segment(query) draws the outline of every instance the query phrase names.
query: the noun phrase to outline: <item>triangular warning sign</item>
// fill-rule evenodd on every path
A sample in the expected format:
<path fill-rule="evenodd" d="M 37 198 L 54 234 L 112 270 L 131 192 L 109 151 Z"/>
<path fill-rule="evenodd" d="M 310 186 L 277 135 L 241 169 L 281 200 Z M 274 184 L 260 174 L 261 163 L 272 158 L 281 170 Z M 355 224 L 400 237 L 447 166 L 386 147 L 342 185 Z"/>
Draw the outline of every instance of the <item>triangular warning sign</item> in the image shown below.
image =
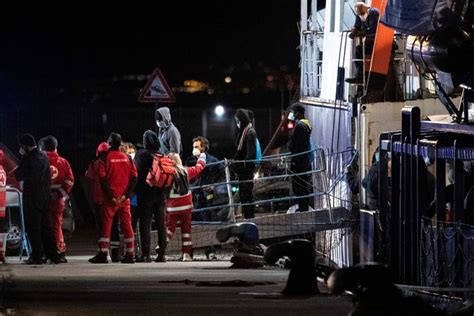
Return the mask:
<path fill-rule="evenodd" d="M 149 80 L 140 94 L 137 101 L 144 103 L 171 103 L 175 102 L 175 98 L 173 93 L 166 81 L 162 73 L 158 67 L 153 72 Z"/>

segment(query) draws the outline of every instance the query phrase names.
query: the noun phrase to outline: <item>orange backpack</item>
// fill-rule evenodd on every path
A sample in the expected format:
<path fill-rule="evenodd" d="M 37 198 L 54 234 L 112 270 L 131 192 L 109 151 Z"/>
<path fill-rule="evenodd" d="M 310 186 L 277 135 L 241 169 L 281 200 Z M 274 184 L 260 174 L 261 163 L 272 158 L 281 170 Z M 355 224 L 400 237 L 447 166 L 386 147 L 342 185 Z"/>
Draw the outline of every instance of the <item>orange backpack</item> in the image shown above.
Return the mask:
<path fill-rule="evenodd" d="M 169 158 L 168 156 L 159 154 L 155 154 L 154 157 L 152 167 L 148 173 L 146 179 L 147 184 L 152 187 L 155 187 L 163 189 L 166 188 L 170 188 L 173 182 L 173 178 L 175 170 L 175 165 L 174 161 Z"/>

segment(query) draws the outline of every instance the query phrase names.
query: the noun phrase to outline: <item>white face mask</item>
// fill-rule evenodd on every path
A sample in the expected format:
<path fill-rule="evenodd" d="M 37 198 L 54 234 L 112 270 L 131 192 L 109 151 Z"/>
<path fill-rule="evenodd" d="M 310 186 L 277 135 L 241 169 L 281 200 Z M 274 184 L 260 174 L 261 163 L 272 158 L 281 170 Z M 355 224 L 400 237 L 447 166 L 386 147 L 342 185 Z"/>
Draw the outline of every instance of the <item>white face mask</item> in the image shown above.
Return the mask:
<path fill-rule="evenodd" d="M 288 115 L 288 120 L 294 121 L 295 120 L 295 116 L 293 112 L 290 112 Z"/>
<path fill-rule="evenodd" d="M 132 159 L 133 160 L 135 156 L 135 153 L 134 152 L 129 154 Z"/>
<path fill-rule="evenodd" d="M 362 21 L 366 21 L 366 20 L 368 16 L 368 12 L 364 13 L 366 14 L 360 15 L 358 16 L 360 17 Z"/>
<path fill-rule="evenodd" d="M 194 148 L 192 152 L 192 155 L 197 157 L 198 156 L 202 153 L 201 152 L 198 148 Z"/>
<path fill-rule="evenodd" d="M 156 123 L 159 128 L 165 128 L 166 126 L 165 122 L 163 121 L 158 121 L 157 119 Z"/>
<path fill-rule="evenodd" d="M 26 153 L 24 149 L 22 148 L 24 147 L 20 147 L 19 152 L 21 156 L 24 156 Z"/>
<path fill-rule="evenodd" d="M 240 130 L 241 122 L 240 121 L 236 121 L 236 125 Z"/>

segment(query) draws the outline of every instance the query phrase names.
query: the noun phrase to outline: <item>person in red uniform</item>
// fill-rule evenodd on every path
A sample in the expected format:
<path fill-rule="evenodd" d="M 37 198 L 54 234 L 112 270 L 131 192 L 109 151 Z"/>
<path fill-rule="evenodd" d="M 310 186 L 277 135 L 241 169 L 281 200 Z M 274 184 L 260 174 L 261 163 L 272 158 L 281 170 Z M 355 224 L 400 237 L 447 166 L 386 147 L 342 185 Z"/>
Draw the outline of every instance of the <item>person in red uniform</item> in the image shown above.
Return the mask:
<path fill-rule="evenodd" d="M 101 159 L 105 159 L 108 151 L 111 147 L 105 142 L 101 142 L 98 146 L 96 152 L 96 159 L 91 161 L 86 171 L 85 176 L 89 182 L 90 186 L 90 192 L 93 204 L 94 204 L 94 211 L 95 219 L 97 227 L 98 238 L 102 237 L 101 236 L 101 228 L 102 224 L 101 215 L 101 210 L 103 202 L 103 191 L 100 183 L 99 170 L 99 164 Z"/>
<path fill-rule="evenodd" d="M 181 195 L 176 192 L 175 185 L 171 188 L 167 201 L 167 239 L 169 243 L 176 229 L 177 223 L 179 220 L 181 226 L 182 240 L 182 247 L 183 261 L 192 261 L 192 252 L 193 250 L 191 236 L 191 227 L 193 203 L 192 195 L 190 189 L 186 194 Z M 180 172 L 186 175 L 189 182 L 200 174 L 206 165 L 206 154 L 201 152 L 195 166 L 189 167 L 183 167 L 179 154 L 169 154 L 169 157 L 174 161 L 177 168 L 176 172 Z"/>
<path fill-rule="evenodd" d="M 108 144 L 111 146 L 107 156 L 104 160 L 99 160 L 99 175 L 104 194 L 102 210 L 102 227 L 101 236 L 99 239 L 99 252 L 92 258 L 88 261 L 92 263 L 108 263 L 107 255 L 110 243 L 110 234 L 114 215 L 117 214 L 119 218 L 125 245 L 125 254 L 121 261 L 123 263 L 134 263 L 134 234 L 131 223 L 130 202 L 130 197 L 133 191 L 137 181 L 137 171 L 133 160 L 126 154 L 120 152 L 119 148 L 121 144 L 121 136 L 116 133 L 111 133 L 108 139 Z"/>
<path fill-rule="evenodd" d="M 104 196 L 103 198 L 104 193 L 100 182 L 99 171 L 99 166 L 100 160 L 104 160 L 107 156 L 108 151 L 111 147 L 105 142 L 101 142 L 96 149 L 96 155 L 95 160 L 91 161 L 86 171 L 85 176 L 89 182 L 90 188 L 90 192 L 92 199 L 96 226 L 98 235 L 97 238 L 101 238 L 102 222 L 102 207 Z M 117 216 L 114 216 L 111 232 L 110 251 L 112 262 L 120 262 L 120 242 L 119 225 Z"/>
<path fill-rule="evenodd" d="M 4 231 L 3 226 L 4 228 L 4 223 L 6 207 L 6 191 L 7 175 L 2 165 L 4 154 L 3 150 L 0 149 L 0 262 L 5 262 L 6 240 L 7 235 Z"/>
<path fill-rule="evenodd" d="M 63 216 L 65 207 L 74 183 L 74 176 L 70 165 L 68 161 L 57 153 L 58 140 L 54 136 L 48 135 L 40 141 L 40 150 L 45 151 L 47 155 L 50 164 L 51 180 L 51 194 L 50 207 L 52 223 L 52 233 L 54 234 L 59 255 L 59 261 L 62 263 L 68 263 L 65 255 L 66 251 L 66 247 L 62 230 Z"/>

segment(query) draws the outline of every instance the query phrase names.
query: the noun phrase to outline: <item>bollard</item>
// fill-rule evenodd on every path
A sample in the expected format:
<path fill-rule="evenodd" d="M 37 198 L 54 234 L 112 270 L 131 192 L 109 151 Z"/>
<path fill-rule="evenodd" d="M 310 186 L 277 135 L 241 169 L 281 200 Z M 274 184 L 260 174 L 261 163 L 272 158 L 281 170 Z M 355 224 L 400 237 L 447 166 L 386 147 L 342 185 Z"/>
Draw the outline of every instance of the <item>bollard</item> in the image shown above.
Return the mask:
<path fill-rule="evenodd" d="M 265 262 L 270 263 L 275 263 L 280 258 L 284 256 L 289 257 L 291 269 L 290 272 L 285 289 L 281 293 L 285 295 L 314 295 L 319 293 L 319 289 L 317 283 L 315 265 L 315 254 L 313 246 L 310 241 L 303 239 L 295 239 L 287 241 L 274 244 L 268 247 L 265 252 L 264 257 Z"/>

